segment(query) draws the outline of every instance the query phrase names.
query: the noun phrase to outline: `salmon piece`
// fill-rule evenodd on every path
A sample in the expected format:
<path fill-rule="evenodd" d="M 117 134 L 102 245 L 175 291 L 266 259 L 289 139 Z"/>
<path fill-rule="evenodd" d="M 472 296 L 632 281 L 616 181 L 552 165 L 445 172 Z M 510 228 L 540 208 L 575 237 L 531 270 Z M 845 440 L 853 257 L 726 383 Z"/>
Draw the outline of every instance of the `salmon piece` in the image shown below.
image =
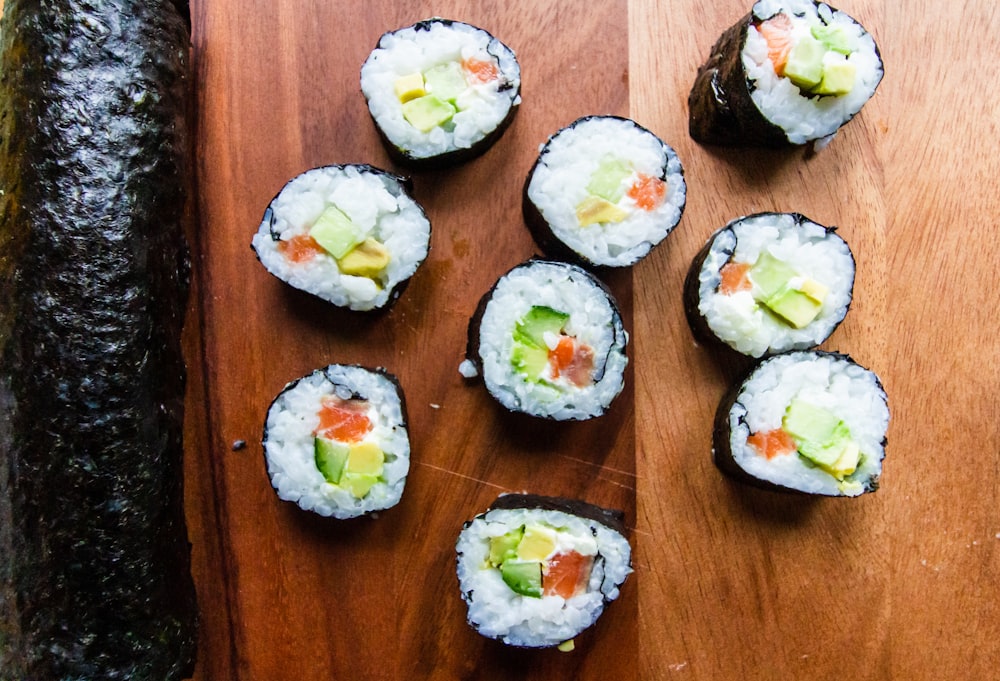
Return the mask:
<path fill-rule="evenodd" d="M 627 191 L 627 195 L 634 200 L 639 208 L 648 211 L 654 210 L 662 204 L 666 195 L 666 182 L 660 178 L 642 174 L 640 174 L 637 179 Z"/>
<path fill-rule="evenodd" d="M 575 551 L 556 554 L 549 559 L 543 571 L 542 582 L 543 595 L 556 595 L 566 599 L 585 591 L 589 581 L 593 560 L 593 556 L 585 556 Z"/>
<path fill-rule="evenodd" d="M 769 57 L 777 76 L 783 76 L 789 54 L 794 44 L 791 19 L 785 13 L 779 13 L 758 25 L 757 29 L 767 42 Z"/>
<path fill-rule="evenodd" d="M 323 398 L 319 413 L 320 423 L 314 434 L 329 439 L 347 443 L 359 442 L 373 427 L 372 423 L 367 414 L 368 404 L 365 400 L 345 400 L 335 396 L 328 396 Z"/>
<path fill-rule="evenodd" d="M 594 354 L 592 348 L 585 344 L 576 342 L 574 338 L 567 336 L 561 336 L 556 348 L 549 350 L 549 360 L 554 378 L 564 376 L 577 387 L 584 387 L 593 383 Z"/>
<path fill-rule="evenodd" d="M 497 66 L 494 62 L 469 58 L 463 61 L 462 66 L 470 83 L 477 83 L 482 84 L 487 83 L 498 78 L 499 74 L 499 70 Z"/>
<path fill-rule="evenodd" d="M 757 432 L 749 436 L 747 442 L 753 447 L 763 456 L 769 460 L 777 456 L 789 454 L 793 453 L 797 451 L 797 447 L 790 434 L 779 428 L 774 430 Z"/>
<path fill-rule="evenodd" d="M 279 241 L 278 246 L 279 251 L 290 261 L 296 263 L 300 263 L 310 260 L 317 255 L 323 252 L 323 248 L 315 240 L 315 239 L 307 234 L 302 234 L 285 241 Z"/>
<path fill-rule="evenodd" d="M 753 287 L 748 275 L 751 265 L 748 263 L 743 263 L 729 262 L 720 269 L 721 280 L 719 292 L 725 295 L 731 295 L 739 291 L 749 290 Z"/>

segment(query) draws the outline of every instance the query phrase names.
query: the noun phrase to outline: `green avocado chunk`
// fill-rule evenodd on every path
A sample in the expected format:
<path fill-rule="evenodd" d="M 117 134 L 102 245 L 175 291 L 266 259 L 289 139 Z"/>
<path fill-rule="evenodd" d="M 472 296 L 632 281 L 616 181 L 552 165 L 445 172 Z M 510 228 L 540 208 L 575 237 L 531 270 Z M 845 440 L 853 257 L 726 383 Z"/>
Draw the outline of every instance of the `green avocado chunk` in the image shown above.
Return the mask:
<path fill-rule="evenodd" d="M 511 355 L 511 364 L 515 370 L 533 380 L 537 380 L 549 363 L 548 349 L 529 343 L 515 341 L 513 347 Z"/>
<path fill-rule="evenodd" d="M 846 55 L 848 55 L 856 49 L 855 41 L 843 26 L 818 24 L 811 27 L 811 32 L 812 36 L 823 44 L 826 49 Z"/>
<path fill-rule="evenodd" d="M 759 290 L 758 299 L 764 301 L 780 293 L 797 274 L 793 268 L 783 261 L 776 258 L 768 252 L 763 252 L 751 268 L 749 273 L 752 281 Z"/>
<path fill-rule="evenodd" d="M 356 498 L 361 499 L 365 497 L 373 486 L 379 482 L 380 477 L 376 475 L 352 473 L 347 472 L 343 475 L 341 486 L 345 488 Z"/>
<path fill-rule="evenodd" d="M 542 597 L 542 562 L 536 561 L 507 560 L 500 567 L 501 576 L 504 582 L 516 593 L 526 596 L 538 598 Z"/>
<path fill-rule="evenodd" d="M 491 538 L 490 543 L 490 549 L 489 562 L 495 566 L 499 566 L 506 561 L 517 558 L 517 548 L 524 534 L 524 525 L 509 531 L 503 535 Z"/>
<path fill-rule="evenodd" d="M 810 34 L 802 36 L 789 53 L 784 73 L 796 86 L 803 90 L 810 90 L 821 82 L 823 69 L 823 57 L 827 50 L 821 42 Z"/>
<path fill-rule="evenodd" d="M 403 116 L 409 123 L 422 132 L 427 132 L 448 122 L 456 112 L 455 107 L 450 103 L 441 99 L 437 96 L 428 94 L 408 101 L 402 104 Z"/>
<path fill-rule="evenodd" d="M 802 291 L 790 288 L 786 288 L 764 302 L 768 308 L 794 328 L 803 328 L 813 321 L 817 317 L 823 305 Z"/>
<path fill-rule="evenodd" d="M 586 188 L 589 194 L 602 198 L 613 204 L 621 200 L 625 193 L 624 180 L 632 174 L 632 167 L 626 162 L 612 156 L 605 156 L 599 163 L 598 167 L 593 173 Z"/>
<path fill-rule="evenodd" d="M 813 94 L 840 96 L 848 93 L 853 89 L 856 75 L 856 69 L 855 65 L 842 58 L 828 60 L 824 65 L 822 79 L 819 85 L 812 90 Z"/>
<path fill-rule="evenodd" d="M 461 66 L 458 62 L 450 61 L 430 68 L 423 75 L 426 88 L 428 93 L 435 96 L 440 100 L 454 104 L 456 99 L 468 87 Z"/>
<path fill-rule="evenodd" d="M 569 318 L 569 314 L 559 311 L 547 306 L 533 306 L 521 319 L 515 326 L 514 337 L 515 341 L 534 346 L 548 350 L 544 338 L 546 332 L 557 334 L 561 332 L 566 322 Z"/>
<path fill-rule="evenodd" d="M 830 470 L 853 444 L 848 427 L 836 414 L 829 410 L 798 399 L 793 399 L 786 411 L 782 423 L 783 429 L 791 435 L 795 442 L 801 455 L 824 469 Z M 855 466 L 858 453 L 854 444 Z"/>
<path fill-rule="evenodd" d="M 335 258 L 341 258 L 355 246 L 361 239 L 361 231 L 348 216 L 335 206 L 331 205 L 326 208 L 309 230 L 309 235 L 325 250 Z"/>
<path fill-rule="evenodd" d="M 327 482 L 335 485 L 340 483 L 350 450 L 349 445 L 339 442 L 320 437 L 314 437 L 314 460 L 317 467 Z"/>

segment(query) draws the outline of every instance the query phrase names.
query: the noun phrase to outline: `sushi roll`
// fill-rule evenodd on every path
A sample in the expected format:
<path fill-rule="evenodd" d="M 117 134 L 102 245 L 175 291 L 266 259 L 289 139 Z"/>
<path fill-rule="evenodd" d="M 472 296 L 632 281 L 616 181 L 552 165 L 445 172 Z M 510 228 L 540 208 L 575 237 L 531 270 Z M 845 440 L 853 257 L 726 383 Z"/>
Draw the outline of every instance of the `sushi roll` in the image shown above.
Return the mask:
<path fill-rule="evenodd" d="M 854 116 L 873 95 L 884 74 L 880 53 L 871 35 L 850 16 L 826 4 L 809 0 L 762 0 L 754 4 L 752 10 L 718 39 L 706 63 L 700 67 L 689 96 L 689 130 L 693 139 L 702 144 L 777 147 L 814 143 L 818 147 L 824 146 L 840 128 Z"/>
<path fill-rule="evenodd" d="M 383 35 L 361 68 L 361 85 L 371 116 L 390 155 L 397 162 L 419 168 L 439 168 L 471 159 L 483 153 L 497 141 L 512 121 L 520 103 L 520 68 L 514 52 L 486 31 L 462 22 L 433 18 Z"/>
<path fill-rule="evenodd" d="M 767 489 L 829 496 L 856 496 L 877 490 L 882 469 L 889 417 L 886 393 L 876 375 L 842 354 L 814 351 L 797 351 L 764 359 L 721 402 L 715 418 L 713 459 L 721 471 L 739 480 Z"/>
<path fill-rule="evenodd" d="M 614 116 L 589 116 L 580 119 L 551 136 L 544 145 L 526 181 L 523 196 L 524 219 L 538 245 L 549 256 L 572 261 L 590 267 L 623 267 L 633 265 L 644 257 L 671 232 L 680 220 L 686 202 L 686 188 L 681 163 L 673 149 L 648 130 L 631 120 Z"/>
<path fill-rule="evenodd" d="M 601 282 L 577 265 L 543 260 L 531 260 L 508 271 L 482 299 L 470 323 L 466 358 L 460 366 L 461 373 L 470 378 L 481 375 L 488 392 L 508 410 L 554 420 L 585 420 L 603 414 L 624 386 L 624 372 L 628 362 L 626 354 L 627 336 L 616 302 Z"/>
<path fill-rule="evenodd" d="M 580 501 L 523 494 L 501 495 L 486 512 L 465 523 L 456 544 L 458 576 L 462 597 L 468 607 L 467 621 L 479 634 L 515 647 L 538 648 L 556 646 L 571 648 L 573 638 L 595 623 L 608 603 L 616 599 L 631 569 L 631 550 L 623 523 L 625 514 Z"/>
<path fill-rule="evenodd" d="M 835 228 L 822 226 L 797 213 L 759 213 L 734 220 L 712 235 L 693 261 L 686 278 L 683 295 L 687 319 L 697 340 L 710 344 L 720 344 L 742 354 L 757 358 L 790 350 L 807 349 L 823 343 L 844 319 L 851 303 L 856 264 L 847 243 L 835 233 Z"/>
<path fill-rule="evenodd" d="M 309 170 L 290 180 L 270 203 L 252 240 L 252 247 L 260 261 L 268 271 L 289 285 L 317 296 L 337 306 L 359 311 L 367 311 L 382 308 L 396 299 L 428 254 L 431 227 L 424 211 L 409 195 L 407 180 L 367 165 L 326 165 Z"/>
<path fill-rule="evenodd" d="M 346 519 L 389 508 L 399 503 L 409 468 L 410 449 L 404 396 L 396 378 L 384 370 L 334 364 L 315 371 L 287 385 L 273 401 L 267 413 L 263 442 L 266 465 L 271 483 L 280 498 L 323 516 Z"/>

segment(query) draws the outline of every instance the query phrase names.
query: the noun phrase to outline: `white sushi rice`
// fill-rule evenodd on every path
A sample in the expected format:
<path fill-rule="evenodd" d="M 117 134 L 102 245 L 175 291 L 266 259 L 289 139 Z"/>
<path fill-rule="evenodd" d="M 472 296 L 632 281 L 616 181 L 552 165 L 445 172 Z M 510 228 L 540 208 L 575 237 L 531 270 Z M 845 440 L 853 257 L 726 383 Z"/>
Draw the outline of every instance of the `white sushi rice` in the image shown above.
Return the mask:
<path fill-rule="evenodd" d="M 367 100 L 370 113 L 383 134 L 394 146 L 413 158 L 429 158 L 460 149 L 470 148 L 495 130 L 506 119 L 512 108 L 520 104 L 520 70 L 515 54 L 511 49 L 482 29 L 460 22 L 433 19 L 383 35 L 361 69 L 361 88 Z M 467 59 L 494 62 L 499 67 L 500 77 L 487 83 L 471 83 L 455 102 L 458 110 L 447 126 L 438 126 L 425 134 L 404 119 L 402 105 L 393 87 L 398 78 L 417 72 L 424 72 L 437 65 Z"/>
<path fill-rule="evenodd" d="M 824 341 L 844 317 L 852 298 L 855 264 L 849 246 L 838 236 L 828 233 L 826 228 L 806 219 L 799 224 L 793 214 L 765 213 L 735 220 L 715 235 L 698 275 L 699 289 L 698 309 L 715 336 L 741 353 L 755 357 L 796 349 L 812 348 Z M 816 318 L 803 328 L 795 328 L 768 312 L 756 301 L 752 290 L 726 294 L 720 293 L 721 270 L 728 262 L 754 264 L 764 251 L 791 265 L 798 273 L 821 283 L 829 289 Z"/>
<path fill-rule="evenodd" d="M 456 544 L 458 577 L 463 597 L 468 606 L 468 621 L 481 635 L 500 640 L 509 645 L 525 647 L 545 647 L 557 645 L 574 637 L 596 621 L 607 603 L 618 598 L 619 588 L 631 571 L 631 548 L 626 537 L 601 523 L 560 511 L 535 509 L 493 509 L 469 522 L 461 533 Z M 578 537 L 581 544 L 593 544 L 595 559 L 586 591 L 569 599 L 554 595 L 538 598 L 519 595 L 503 582 L 499 570 L 489 566 L 490 540 L 522 525 L 539 521 Z"/>
<path fill-rule="evenodd" d="M 625 266 L 633 264 L 644 257 L 669 234 L 679 221 L 686 201 L 686 187 L 680 161 L 672 149 L 653 134 L 629 120 L 611 116 L 591 116 L 577 121 L 554 135 L 541 147 L 538 162 L 533 169 L 527 190 L 528 199 L 534 204 L 555 236 L 573 251 L 592 263 L 603 266 Z M 625 161 L 632 166 L 633 175 L 625 181 L 631 183 L 639 174 L 667 180 L 665 200 L 653 210 L 641 210 L 627 194 L 616 204 L 628 214 L 622 222 L 603 222 L 580 227 L 576 208 L 589 196 L 587 186 L 602 160 L 610 157 Z"/>
<path fill-rule="evenodd" d="M 287 183 L 270 205 L 252 240 L 252 246 L 262 264 L 274 275 L 296 288 L 309 292 L 338 306 L 364 311 L 382 307 L 390 301 L 396 287 L 413 275 L 429 251 L 430 225 L 422 209 L 406 192 L 395 176 L 364 166 L 346 165 L 320 167 L 304 172 Z M 367 236 L 373 237 L 382 243 L 390 254 L 389 264 L 378 279 L 342 274 L 334 257 L 324 252 L 304 262 L 293 262 L 281 250 L 280 243 L 305 235 L 328 206 L 336 206 Z"/>
<path fill-rule="evenodd" d="M 800 144 L 829 137 L 855 115 L 873 95 L 883 75 L 883 67 L 873 38 L 861 25 L 844 12 L 834 10 L 824 3 L 815 3 L 810 0 L 761 0 L 754 5 L 753 14 L 756 19 L 764 20 L 782 12 L 792 17 L 797 31 L 809 31 L 808 25 L 821 22 L 843 27 L 855 42 L 857 49 L 846 58 L 857 67 L 855 84 L 849 93 L 839 96 L 805 96 L 788 77 L 778 77 L 768 56 L 767 41 L 752 24 L 749 28 L 741 56 L 748 80 L 753 83 L 752 98 L 761 113 L 771 122 L 784 130 L 790 142 Z"/>
<path fill-rule="evenodd" d="M 889 421 L 889 413 L 885 393 L 874 373 L 838 355 L 807 352 L 794 352 L 768 359 L 759 366 L 742 386 L 729 416 L 730 444 L 735 462 L 753 477 L 807 493 L 837 496 L 856 496 L 877 486 L 884 457 L 884 441 Z M 787 409 L 794 398 L 833 412 L 844 421 L 864 457 L 857 471 L 842 482 L 820 468 L 809 466 L 798 454 L 778 455 L 768 460 L 746 441 L 751 434 L 780 429 Z"/>
<path fill-rule="evenodd" d="M 582 269 L 561 263 L 533 261 L 515 268 L 499 280 L 484 311 L 480 325 L 479 352 L 483 378 L 490 393 L 508 409 L 559 420 L 583 420 L 602 414 L 624 387 L 624 372 L 628 362 L 625 350 L 627 335 L 621 327 L 620 317 L 607 293 Z M 513 369 L 511 359 L 514 346 L 513 334 L 517 323 L 534 306 L 546 306 L 568 314 L 569 318 L 564 327 L 565 333 L 590 346 L 594 352 L 594 383 L 583 388 L 568 384 L 558 385 L 530 380 Z"/>
<path fill-rule="evenodd" d="M 308 375 L 286 387 L 269 408 L 265 426 L 264 449 L 268 473 L 279 498 L 296 503 L 303 509 L 321 515 L 344 519 L 390 508 L 400 502 L 409 468 L 410 446 L 398 386 L 385 374 L 356 366 L 332 365 Z M 383 481 L 376 483 L 364 498 L 358 499 L 345 489 L 327 482 L 315 463 L 314 436 L 318 427 L 322 398 L 335 394 L 343 399 L 361 396 L 369 402 L 368 415 L 374 426 L 362 440 L 374 442 L 384 453 Z"/>

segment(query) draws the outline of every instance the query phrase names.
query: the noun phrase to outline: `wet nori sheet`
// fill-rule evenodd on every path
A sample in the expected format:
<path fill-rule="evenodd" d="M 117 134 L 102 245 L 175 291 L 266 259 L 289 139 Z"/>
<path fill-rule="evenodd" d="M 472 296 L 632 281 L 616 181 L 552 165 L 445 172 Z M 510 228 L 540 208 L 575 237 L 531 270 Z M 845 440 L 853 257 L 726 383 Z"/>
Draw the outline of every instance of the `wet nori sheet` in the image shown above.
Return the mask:
<path fill-rule="evenodd" d="M 0 679 L 176 679 L 193 673 L 197 617 L 182 499 L 182 424 L 185 381 L 180 336 L 188 290 L 188 255 L 184 235 L 190 23 L 184 2 L 113 0 L 6 0 L 0 32 L 0 518 Z"/>
<path fill-rule="evenodd" d="M 751 98 L 752 87 L 742 63 L 741 55 L 748 28 L 754 21 L 752 11 L 724 32 L 713 46 L 705 63 L 700 66 L 689 96 L 689 134 L 697 143 L 710 145 L 733 146 L 786 147 L 791 145 L 784 131 L 765 118 Z"/>

